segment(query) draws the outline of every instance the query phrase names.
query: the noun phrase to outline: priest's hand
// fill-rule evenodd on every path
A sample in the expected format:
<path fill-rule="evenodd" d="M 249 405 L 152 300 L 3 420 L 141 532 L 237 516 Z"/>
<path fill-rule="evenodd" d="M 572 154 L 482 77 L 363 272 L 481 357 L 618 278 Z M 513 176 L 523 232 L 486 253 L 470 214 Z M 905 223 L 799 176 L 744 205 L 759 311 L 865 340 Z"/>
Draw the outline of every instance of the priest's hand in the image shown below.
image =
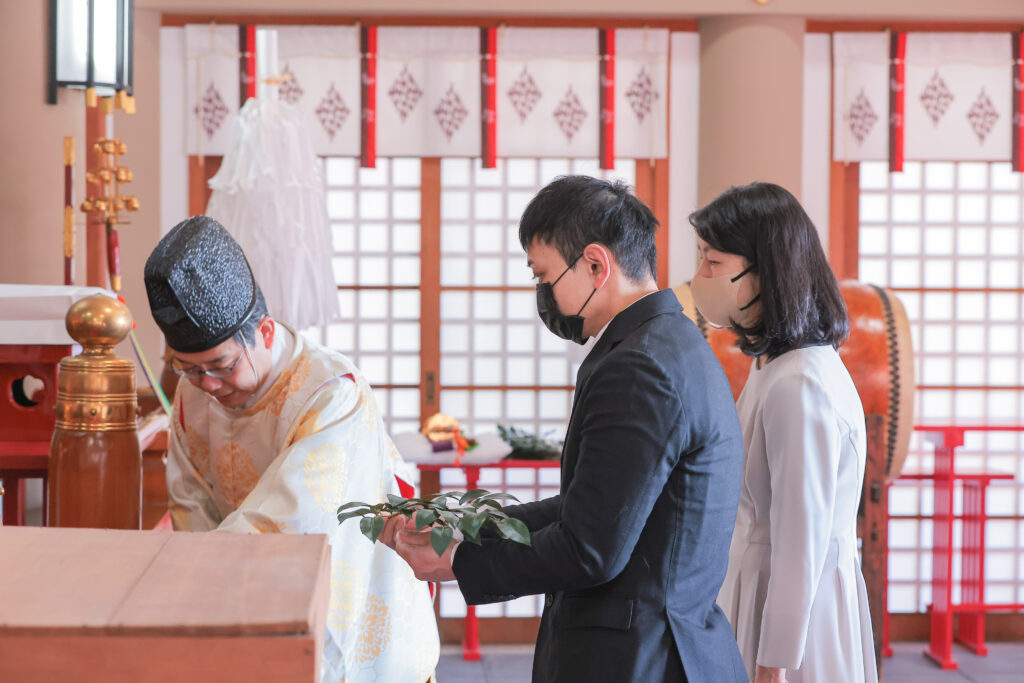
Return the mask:
<path fill-rule="evenodd" d="M 423 530 L 417 530 L 414 522 L 410 519 L 402 518 L 406 521 L 401 527 L 397 527 L 397 532 L 394 536 L 395 540 L 395 550 L 412 568 L 417 579 L 424 581 L 432 581 L 437 582 L 454 580 L 455 576 L 452 569 L 452 555 L 455 543 L 450 543 L 444 553 L 439 557 L 430 542 L 430 526 Z"/>

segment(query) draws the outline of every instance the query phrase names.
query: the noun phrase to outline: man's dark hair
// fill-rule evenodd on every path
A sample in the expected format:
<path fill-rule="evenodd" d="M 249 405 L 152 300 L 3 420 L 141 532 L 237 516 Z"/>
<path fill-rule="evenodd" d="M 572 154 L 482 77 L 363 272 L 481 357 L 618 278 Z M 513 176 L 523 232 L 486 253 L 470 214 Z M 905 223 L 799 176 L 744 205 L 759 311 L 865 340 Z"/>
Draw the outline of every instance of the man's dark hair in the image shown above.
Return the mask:
<path fill-rule="evenodd" d="M 635 282 L 641 282 L 649 276 L 656 279 L 657 255 L 654 236 L 658 223 L 650 209 L 630 192 L 628 186 L 620 181 L 611 182 L 587 176 L 560 176 L 542 189 L 531 201 L 522 214 L 519 230 L 520 243 L 525 251 L 535 240 L 553 246 L 568 264 L 574 265 L 588 244 L 598 243 L 609 249 L 625 275 Z"/>
<path fill-rule="evenodd" d="M 256 294 L 255 301 L 252 310 L 240 327 L 236 333 L 249 345 L 255 345 L 256 337 L 256 330 L 261 320 L 269 314 L 261 288 L 255 284 Z"/>
<path fill-rule="evenodd" d="M 835 276 L 826 259 L 815 227 L 803 208 L 792 194 L 780 186 L 769 183 L 754 183 L 727 190 L 705 207 L 691 214 L 689 220 L 702 240 L 717 251 L 744 256 L 760 280 L 761 319 L 749 328 L 734 327 L 740 336 L 738 346 L 746 355 L 775 358 L 790 350 L 810 346 L 828 344 L 838 349 L 848 336 L 849 325 L 847 311 Z"/>

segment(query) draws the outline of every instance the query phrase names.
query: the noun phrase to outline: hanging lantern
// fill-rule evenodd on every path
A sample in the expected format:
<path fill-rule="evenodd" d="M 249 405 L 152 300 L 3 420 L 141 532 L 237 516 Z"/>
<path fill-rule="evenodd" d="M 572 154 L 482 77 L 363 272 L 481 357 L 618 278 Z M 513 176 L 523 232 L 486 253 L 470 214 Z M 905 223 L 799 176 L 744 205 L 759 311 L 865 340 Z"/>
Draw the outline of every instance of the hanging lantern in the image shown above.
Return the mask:
<path fill-rule="evenodd" d="M 132 103 L 134 36 L 134 0 L 50 0 L 49 41 L 49 80 L 47 98 L 48 104 L 57 104 L 57 87 L 86 89 L 87 106 L 95 106 L 97 96 L 112 96 L 119 107 L 127 109 Z"/>

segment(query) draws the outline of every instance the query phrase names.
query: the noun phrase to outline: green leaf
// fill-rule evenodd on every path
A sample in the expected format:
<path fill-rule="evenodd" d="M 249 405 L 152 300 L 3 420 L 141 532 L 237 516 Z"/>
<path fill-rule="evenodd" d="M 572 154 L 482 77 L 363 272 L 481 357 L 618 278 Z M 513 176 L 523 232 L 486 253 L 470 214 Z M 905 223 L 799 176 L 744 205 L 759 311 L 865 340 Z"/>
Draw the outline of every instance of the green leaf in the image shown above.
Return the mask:
<path fill-rule="evenodd" d="M 426 510 L 422 509 L 416 511 L 414 517 L 417 529 L 421 529 L 434 523 L 438 519 L 439 515 L 437 511 L 433 510 Z"/>
<path fill-rule="evenodd" d="M 480 507 L 485 506 L 489 506 L 493 508 L 498 511 L 502 511 L 502 504 L 492 499 L 484 500 L 474 501 L 475 506 L 477 503 Z"/>
<path fill-rule="evenodd" d="M 351 518 L 363 516 L 368 510 L 357 510 L 339 513 L 337 516 L 339 524 Z"/>
<path fill-rule="evenodd" d="M 369 504 L 361 502 L 350 502 L 340 506 L 337 510 L 338 514 L 347 509 L 359 507 L 364 507 L 369 508 Z"/>
<path fill-rule="evenodd" d="M 520 520 L 513 518 L 507 518 L 497 522 L 496 526 L 500 535 L 505 538 L 525 545 L 531 545 L 530 532 L 524 523 Z"/>
<path fill-rule="evenodd" d="M 372 524 L 373 518 L 365 517 L 360 520 L 360 529 L 361 533 L 371 540 L 371 542 L 375 542 L 376 537 L 372 535 Z"/>
<path fill-rule="evenodd" d="M 511 500 L 518 503 L 519 501 L 516 497 L 510 494 L 506 493 L 499 493 L 488 493 L 487 495 L 481 496 L 481 500 L 488 501 L 495 501 L 501 499 Z"/>
<path fill-rule="evenodd" d="M 480 497 L 485 495 L 489 493 L 486 489 L 474 489 L 462 495 L 459 499 L 459 504 L 462 505 L 466 504 L 469 501 Z"/>
<path fill-rule="evenodd" d="M 387 522 L 382 516 L 376 516 L 372 518 L 371 527 L 371 540 L 375 542 L 383 531 Z"/>
<path fill-rule="evenodd" d="M 430 536 L 431 544 L 438 556 L 442 557 L 447 549 L 453 537 L 453 529 L 450 527 L 434 527 L 431 532 Z"/>
<path fill-rule="evenodd" d="M 446 510 L 439 510 L 438 513 L 443 520 L 450 526 L 455 527 L 459 524 L 459 517 L 454 512 L 444 509 Z"/>
<path fill-rule="evenodd" d="M 480 529 L 489 516 L 485 513 L 469 513 L 463 516 L 459 522 L 458 527 L 467 538 L 472 537 L 478 537 Z"/>
<path fill-rule="evenodd" d="M 389 504 L 393 506 L 399 507 L 408 502 L 408 499 L 401 496 L 397 496 L 392 494 L 387 494 L 387 499 Z"/>

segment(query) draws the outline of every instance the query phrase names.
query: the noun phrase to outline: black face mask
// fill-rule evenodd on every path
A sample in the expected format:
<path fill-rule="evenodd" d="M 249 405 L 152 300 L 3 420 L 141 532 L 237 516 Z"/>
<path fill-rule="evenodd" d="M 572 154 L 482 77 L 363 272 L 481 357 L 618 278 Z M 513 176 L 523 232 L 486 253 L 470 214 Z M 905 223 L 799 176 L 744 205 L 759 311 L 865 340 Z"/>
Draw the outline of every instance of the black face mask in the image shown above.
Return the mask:
<path fill-rule="evenodd" d="M 553 292 L 554 285 L 575 265 L 579 257 L 576 258 L 553 283 L 540 283 L 536 285 L 538 315 L 549 330 L 561 338 L 583 345 L 589 337 L 583 337 L 583 329 L 584 319 L 580 314 L 596 292 L 596 287 L 576 315 L 565 315 L 560 312 Z"/>

